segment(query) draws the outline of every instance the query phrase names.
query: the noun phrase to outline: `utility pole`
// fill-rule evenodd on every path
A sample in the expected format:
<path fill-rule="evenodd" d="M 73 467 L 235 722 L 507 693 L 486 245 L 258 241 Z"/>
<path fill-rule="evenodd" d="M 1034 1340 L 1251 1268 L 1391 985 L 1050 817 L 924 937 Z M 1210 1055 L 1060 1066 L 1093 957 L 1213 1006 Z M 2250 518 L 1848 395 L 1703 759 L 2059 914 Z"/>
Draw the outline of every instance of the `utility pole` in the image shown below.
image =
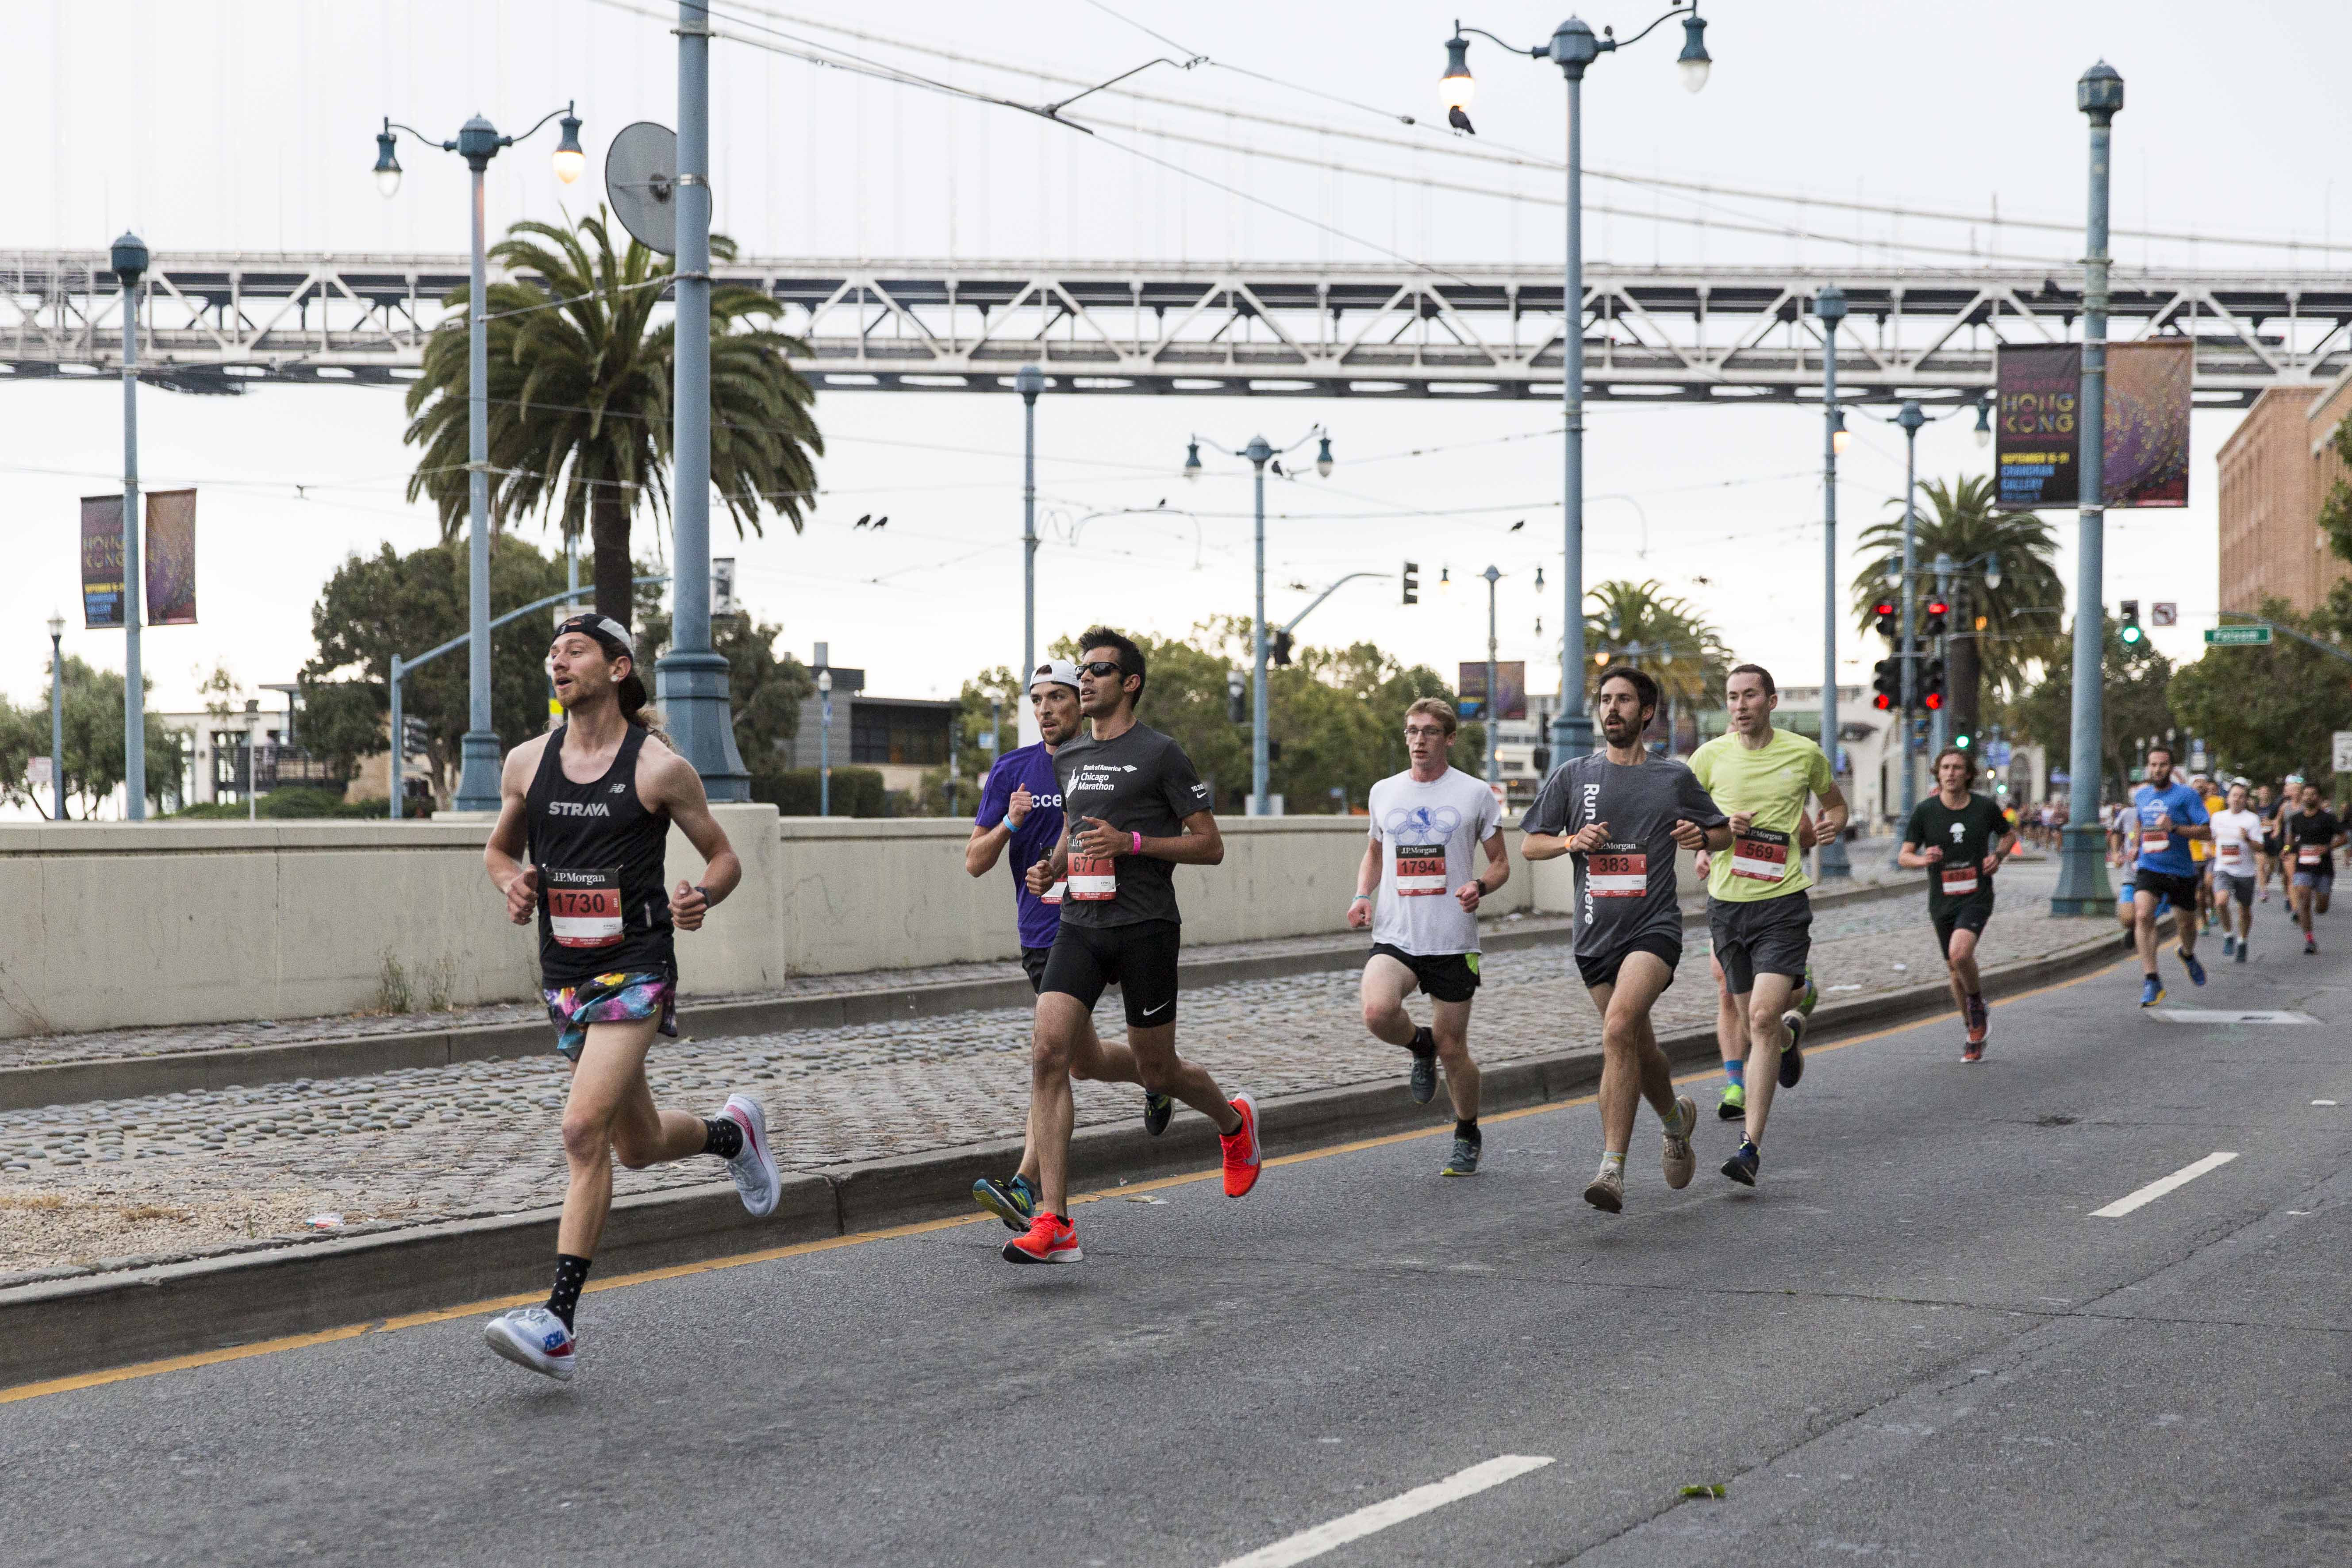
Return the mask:
<path fill-rule="evenodd" d="M 1035 527 L 1035 411 L 1037 397 L 1046 384 L 1041 370 L 1034 364 L 1023 364 L 1014 374 L 1015 388 L 1024 401 L 1024 649 L 1020 678 L 1024 691 L 1034 675 L 1036 662 L 1034 565 L 1038 542 Z M 1024 707 L 1019 723 L 1024 744 L 1031 742 L 1030 731 L 1035 721 Z"/>
<path fill-rule="evenodd" d="M 1498 676 L 1498 645 L 1496 625 L 1496 586 L 1501 574 L 1491 563 L 1482 574 L 1489 588 L 1489 630 L 1486 672 L 1485 779 L 1491 784 L 1498 781 L 1497 749 L 1497 731 L 1500 716 Z"/>
<path fill-rule="evenodd" d="M 1900 710 L 1895 728 L 1900 742 L 1901 783 L 1901 824 L 1908 825 L 1917 799 L 1912 730 L 1913 716 L 1919 700 L 1916 628 L 1916 443 L 1917 431 L 1927 420 L 1916 401 L 1906 401 L 1896 418 L 1906 438 L 1906 472 L 1902 552 L 1902 578 L 1900 596 L 1901 635 L 1899 648 Z M 1896 835 L 1899 854 L 1902 827 Z"/>
<path fill-rule="evenodd" d="M 2053 910 L 2056 914 L 2106 914 L 2114 906 L 2104 858 L 2105 837 L 2099 819 L 2103 741 L 2103 659 L 2104 400 L 2108 305 L 2108 226 L 2111 122 L 2124 104 L 2124 82 L 2119 74 L 2102 59 L 2077 82 L 2077 107 L 2090 121 L 2090 157 L 2081 387 L 2076 426 L 2079 454 L 2078 581 L 2076 588 L 2070 750 L 2070 805 Z"/>
<path fill-rule="evenodd" d="M 1255 435 L 1241 455 L 1253 463 L 1255 503 L 1255 595 L 1253 626 L 1253 654 L 1252 816 L 1271 816 L 1269 791 L 1269 754 L 1267 668 L 1269 638 L 1265 620 L 1265 493 L 1266 463 L 1276 454 L 1262 435 Z"/>
<path fill-rule="evenodd" d="M 1836 544 L 1836 459 L 1846 433 L 1836 396 L 1836 332 L 1848 309 L 1843 291 L 1832 283 L 1818 290 L 1813 311 L 1822 322 L 1824 352 L 1824 621 L 1823 673 L 1821 698 L 1821 742 L 1835 779 L 1838 751 L 1836 631 L 1838 619 L 1838 568 Z M 1852 874 L 1843 842 L 1834 837 L 1818 847 L 1818 878 L 1822 883 L 1848 879 Z"/>

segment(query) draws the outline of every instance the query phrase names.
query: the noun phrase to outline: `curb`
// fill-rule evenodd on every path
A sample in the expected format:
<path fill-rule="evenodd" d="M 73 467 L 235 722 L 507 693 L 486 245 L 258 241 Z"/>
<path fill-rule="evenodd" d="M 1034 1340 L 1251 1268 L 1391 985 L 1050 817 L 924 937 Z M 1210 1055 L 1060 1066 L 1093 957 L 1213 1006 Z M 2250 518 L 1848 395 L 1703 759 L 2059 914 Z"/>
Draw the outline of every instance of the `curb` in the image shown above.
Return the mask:
<path fill-rule="evenodd" d="M 0 1388 L 536 1291 L 542 1286 L 560 1209 L 547 1208 L 99 1275 L 42 1281 L 0 1291 Z M 725 1183 L 616 1200 L 596 1258 L 606 1278 L 972 1214 L 968 1187 L 981 1174 L 999 1173 L 1019 1156 L 1018 1142 L 999 1142 L 787 1175 L 776 1217 L 754 1220 Z M 1390 1080 L 1308 1092 L 1267 1102 L 1265 1148 L 1276 1155 L 1450 1123 L 1443 1100 L 1417 1107 Z M 1081 1131 L 1072 1142 L 1070 1174 L 1074 1189 L 1201 1171 L 1213 1164 L 1217 1148 L 1205 1122 L 1190 1117 L 1156 1140 L 1134 1125 Z M 1601 1051 L 1588 1048 L 1483 1068 L 1482 1110 L 1496 1112 L 1561 1101 L 1591 1091 L 1600 1080 Z M 1949 992 L 1938 982 L 1816 1009 L 1807 1032 L 1818 1042 L 1943 1012 Z M 1987 995 L 1998 998 L 2103 968 L 2123 958 L 2112 932 L 1984 975 Z M 1678 1073 L 1718 1059 L 1711 1026 L 1662 1037 L 1659 1043 Z"/>
<path fill-rule="evenodd" d="M 542 1055 L 551 1047 L 549 1025 L 530 1022 L 343 1037 L 337 1039 L 0 1068 L 0 1110 L 345 1077 Z M 1034 998 L 1027 980 L 1017 976 L 740 1003 L 719 1001 L 680 1011 L 680 1028 L 688 1037 L 843 1027 L 980 1008 L 1025 1006 Z M 1351 935 L 1324 947 L 1282 953 L 1183 962 L 1180 974 L 1188 987 L 1357 967 L 1363 960 L 1365 940 Z M 1499 930 L 1481 937 L 1485 951 L 1504 952 L 1566 942 L 1572 931 L 1563 925 L 1530 931 Z M 1825 893 L 1812 900 L 1816 910 L 1917 890 L 1906 880 Z M 1704 912 L 1685 918 L 1685 927 L 1706 928 Z"/>

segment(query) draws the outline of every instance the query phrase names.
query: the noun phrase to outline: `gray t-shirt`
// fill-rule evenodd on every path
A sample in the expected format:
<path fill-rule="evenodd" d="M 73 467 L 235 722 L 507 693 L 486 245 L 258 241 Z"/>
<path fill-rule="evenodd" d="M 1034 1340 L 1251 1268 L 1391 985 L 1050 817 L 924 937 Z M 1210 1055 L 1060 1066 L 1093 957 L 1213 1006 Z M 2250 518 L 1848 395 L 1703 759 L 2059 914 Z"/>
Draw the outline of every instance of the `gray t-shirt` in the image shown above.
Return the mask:
<path fill-rule="evenodd" d="M 1073 836 L 1087 826 L 1086 818 L 1099 818 L 1115 830 L 1155 838 L 1180 836 L 1183 818 L 1211 807 L 1211 793 L 1181 747 L 1168 736 L 1139 723 L 1108 742 L 1083 736 L 1058 747 L 1053 761 Z M 1060 908 L 1062 925 L 1106 928 L 1158 921 L 1181 921 L 1172 886 L 1173 863 L 1160 858 L 1124 854 L 1101 862 L 1074 853 L 1069 858 L 1066 891 Z"/>
<path fill-rule="evenodd" d="M 1496 833 L 1502 810 L 1488 784 L 1465 772 L 1449 767 L 1438 779 L 1422 784 L 1408 771 L 1373 784 L 1369 794 L 1370 837 L 1381 849 L 1372 940 L 1417 956 L 1440 956 L 1479 952 L 1477 916 L 1464 910 L 1453 893 L 1479 872 L 1484 861 L 1476 847 Z"/>
<path fill-rule="evenodd" d="M 1522 831 L 1569 837 L 1593 821 L 1607 825 L 1609 838 L 1600 850 L 1573 856 L 1576 884 L 1576 955 L 1598 959 L 1622 953 L 1642 935 L 1663 935 L 1680 946 L 1682 932 L 1672 826 L 1678 818 L 1711 829 L 1728 821 L 1684 763 L 1649 755 L 1634 765 L 1619 765 L 1597 752 L 1566 762 L 1550 774 L 1522 821 Z"/>

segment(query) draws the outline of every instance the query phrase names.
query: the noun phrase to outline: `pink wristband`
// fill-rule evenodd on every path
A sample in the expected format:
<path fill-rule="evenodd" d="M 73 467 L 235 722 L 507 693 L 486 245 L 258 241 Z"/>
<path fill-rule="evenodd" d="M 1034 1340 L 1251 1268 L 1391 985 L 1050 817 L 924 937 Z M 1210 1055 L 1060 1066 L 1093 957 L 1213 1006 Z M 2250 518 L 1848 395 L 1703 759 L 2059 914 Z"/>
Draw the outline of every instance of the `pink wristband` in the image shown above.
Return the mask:
<path fill-rule="evenodd" d="M 1138 856 L 1141 854 L 1142 837 L 1139 831 L 1132 832 L 1132 854 Z"/>

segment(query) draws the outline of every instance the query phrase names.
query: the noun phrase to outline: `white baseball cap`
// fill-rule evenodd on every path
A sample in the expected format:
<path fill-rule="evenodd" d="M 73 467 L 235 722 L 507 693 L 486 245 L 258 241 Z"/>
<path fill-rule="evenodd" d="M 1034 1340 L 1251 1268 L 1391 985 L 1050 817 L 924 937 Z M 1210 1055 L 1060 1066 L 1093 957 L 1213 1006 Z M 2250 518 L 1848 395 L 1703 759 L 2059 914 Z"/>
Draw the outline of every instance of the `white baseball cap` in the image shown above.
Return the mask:
<path fill-rule="evenodd" d="M 1054 684 L 1066 687 L 1075 692 L 1079 689 L 1079 676 L 1075 662 L 1064 659 L 1050 659 L 1037 664 L 1029 681 L 1029 691 L 1033 696 L 1040 684 Z"/>

